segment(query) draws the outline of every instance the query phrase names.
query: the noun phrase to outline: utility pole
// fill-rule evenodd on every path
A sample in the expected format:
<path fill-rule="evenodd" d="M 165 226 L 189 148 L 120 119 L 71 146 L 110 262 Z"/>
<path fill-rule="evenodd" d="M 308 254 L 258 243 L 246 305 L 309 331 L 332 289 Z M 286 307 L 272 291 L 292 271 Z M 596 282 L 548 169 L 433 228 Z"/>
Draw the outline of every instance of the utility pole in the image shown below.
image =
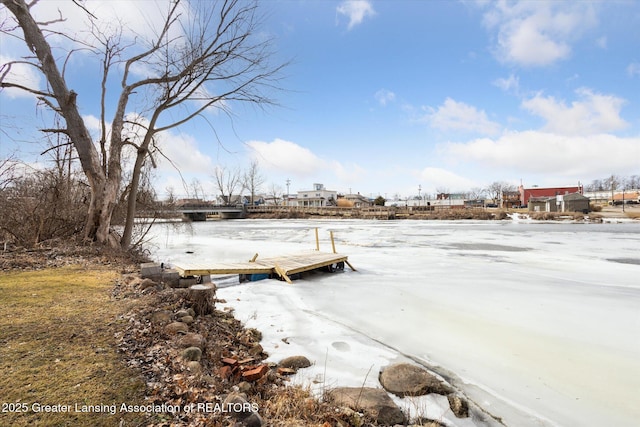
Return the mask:
<path fill-rule="evenodd" d="M 419 207 L 421 204 L 421 184 L 419 184 L 418 188 L 419 202 Z"/>
<path fill-rule="evenodd" d="M 286 181 L 287 190 L 286 199 L 286 204 L 288 207 L 289 197 L 289 188 L 291 181 L 292 180 L 288 179 Z"/>

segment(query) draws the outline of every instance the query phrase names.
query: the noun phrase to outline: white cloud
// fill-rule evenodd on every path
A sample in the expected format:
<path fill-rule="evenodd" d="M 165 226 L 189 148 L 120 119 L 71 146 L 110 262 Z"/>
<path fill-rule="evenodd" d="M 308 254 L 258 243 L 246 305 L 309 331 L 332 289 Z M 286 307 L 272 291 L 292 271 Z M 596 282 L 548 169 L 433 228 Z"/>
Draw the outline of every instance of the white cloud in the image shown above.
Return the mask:
<path fill-rule="evenodd" d="M 629 76 L 633 77 L 635 76 L 639 76 L 640 78 L 640 63 L 635 62 L 628 65 L 627 69 L 626 69 Z"/>
<path fill-rule="evenodd" d="M 214 165 L 211 157 L 203 153 L 199 148 L 197 143 L 194 138 L 189 135 L 183 134 L 173 134 L 170 132 L 164 132 L 156 136 L 159 146 L 165 156 L 183 173 L 191 171 L 197 171 L 202 174 L 212 175 Z M 163 157 L 156 156 L 159 172 L 175 172 L 175 169 L 170 162 Z"/>
<path fill-rule="evenodd" d="M 525 131 L 523 132 L 505 132 L 499 139 L 482 138 L 463 143 L 450 143 L 443 146 L 443 153 L 459 160 L 471 162 L 489 169 L 516 170 L 522 173 L 565 175 L 580 178 L 610 174 L 612 170 L 622 174 L 636 172 L 640 158 L 640 138 L 619 138 L 615 136 L 603 134 L 584 136 L 566 136 L 540 131 Z"/>
<path fill-rule="evenodd" d="M 87 0 L 82 2 L 82 8 L 72 2 L 50 1 L 40 1 L 30 9 L 36 20 L 42 22 L 51 22 L 46 28 L 51 31 L 48 35 L 49 42 L 57 49 L 56 55 L 64 57 L 64 52 L 76 49 L 67 65 L 73 65 L 75 61 L 83 61 L 83 55 L 94 55 L 90 49 L 77 49 L 85 44 L 95 45 L 95 39 L 91 33 L 90 18 L 85 9 L 98 18 L 99 30 L 106 34 L 122 31 L 122 46 L 128 45 L 131 54 L 145 48 L 143 42 L 151 43 L 158 35 L 164 23 L 171 4 L 171 0 L 147 0 L 142 2 L 125 0 Z M 0 33 L 4 53 L 13 57 L 32 56 L 23 42 Z M 189 20 L 194 14 L 186 3 L 181 3 L 179 11 L 182 20 Z M 182 36 L 183 26 L 173 25 L 167 38 L 175 40 Z M 143 69 L 137 62 L 132 72 L 142 72 L 145 76 L 150 74 L 150 69 Z"/>
<path fill-rule="evenodd" d="M 601 48 L 604 49 L 606 49 L 608 44 L 608 41 L 606 36 L 602 36 L 596 40 L 596 45 Z"/>
<path fill-rule="evenodd" d="M 356 185 L 364 180 L 367 173 L 362 167 L 355 163 L 346 164 L 332 158 L 327 159 L 317 155 L 310 150 L 295 143 L 280 139 L 276 139 L 271 142 L 257 141 L 251 141 L 246 144 L 251 148 L 250 157 L 259 163 L 260 168 L 264 170 L 269 174 L 291 178 L 295 178 L 294 182 L 319 182 L 331 187 L 342 191 L 352 185 Z"/>
<path fill-rule="evenodd" d="M 253 150 L 252 157 L 263 167 L 267 170 L 293 174 L 299 177 L 309 177 L 326 168 L 327 163 L 308 149 L 292 142 L 280 139 L 276 139 L 272 142 L 254 141 L 250 141 L 246 144 Z"/>
<path fill-rule="evenodd" d="M 19 63 L 17 64 L 12 64 L 9 72 L 5 77 L 5 81 L 21 85 L 28 88 L 37 90 L 41 88 L 42 81 L 41 74 L 37 72 L 35 67 Z M 30 93 L 20 89 L 12 88 L 6 88 L 1 91 L 11 99 L 20 98 L 30 98 L 35 96 Z M 4 73 L 9 62 L 15 61 L 16 60 L 0 54 L 0 70 Z"/>
<path fill-rule="evenodd" d="M 513 74 L 510 74 L 508 78 L 499 78 L 494 81 L 493 84 L 502 90 L 506 92 L 512 91 L 516 93 L 519 91 L 519 78 Z"/>
<path fill-rule="evenodd" d="M 436 109 L 430 108 L 430 112 L 423 118 L 433 127 L 442 130 L 449 131 L 447 130 L 472 132 L 491 135 L 500 132 L 500 125 L 489 120 L 485 112 L 462 102 L 458 102 L 448 97 L 444 103 Z"/>
<path fill-rule="evenodd" d="M 568 135 L 586 135 L 619 130 L 624 128 L 628 125 L 620 116 L 620 110 L 625 101 L 615 96 L 597 94 L 585 88 L 575 91 L 581 100 L 572 102 L 568 107 L 563 100 L 557 100 L 553 97 L 544 97 L 539 94 L 530 99 L 523 101 L 522 107 L 531 113 L 543 118 L 547 123 L 542 130 Z"/>
<path fill-rule="evenodd" d="M 495 2 L 489 3 L 490 10 L 484 14 L 484 23 L 488 28 L 497 30 L 495 53 L 500 61 L 518 64 L 526 66 L 545 66 L 567 58 L 571 53 L 571 43 L 585 31 L 596 24 L 596 19 L 592 4 L 588 2 L 570 2 L 537 1 L 533 2 Z"/>
<path fill-rule="evenodd" d="M 452 192 L 464 190 L 477 186 L 475 182 L 448 170 L 434 167 L 426 167 L 417 173 L 416 177 L 420 182 L 424 192 L 423 194 L 434 193 L 440 190 L 445 190 Z"/>
<path fill-rule="evenodd" d="M 87 0 L 82 3 L 83 7 L 97 17 L 99 22 L 107 22 L 117 26 L 122 24 L 124 39 L 131 39 L 141 36 L 147 40 L 153 40 L 159 33 L 171 5 L 170 0 L 147 0 L 143 2 L 138 2 L 126 0 Z M 43 1 L 31 9 L 36 19 L 51 21 L 59 19 L 61 13 L 65 22 L 55 23 L 51 27 L 64 32 L 78 38 L 89 35 L 87 22 L 89 18 L 85 11 L 71 2 L 59 2 Z M 192 14 L 184 5 L 180 11 L 183 16 L 188 17 Z M 169 35 L 175 37 L 176 33 Z"/>
<path fill-rule="evenodd" d="M 348 29 L 350 30 L 357 25 L 361 24 L 365 17 L 375 15 L 375 12 L 371 3 L 369 0 L 346 0 L 336 7 L 337 12 L 348 17 L 349 19 Z"/>
<path fill-rule="evenodd" d="M 377 91 L 374 96 L 378 102 L 381 106 L 386 106 L 388 102 L 389 103 L 395 101 L 395 93 L 385 89 L 380 89 L 382 90 Z"/>
<path fill-rule="evenodd" d="M 338 161 L 334 160 L 330 162 L 330 168 L 334 176 L 344 185 L 351 183 L 358 183 L 363 180 L 367 173 L 365 169 L 356 164 L 352 164 L 344 165 Z"/>

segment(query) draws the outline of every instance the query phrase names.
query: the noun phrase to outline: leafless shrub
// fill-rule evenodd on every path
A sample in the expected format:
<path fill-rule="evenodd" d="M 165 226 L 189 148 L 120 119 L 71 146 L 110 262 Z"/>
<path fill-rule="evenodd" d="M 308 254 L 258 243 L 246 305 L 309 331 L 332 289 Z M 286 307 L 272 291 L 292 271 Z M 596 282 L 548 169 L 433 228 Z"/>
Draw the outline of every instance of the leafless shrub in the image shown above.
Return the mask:
<path fill-rule="evenodd" d="M 70 238 L 80 232 L 86 220 L 87 204 L 90 196 L 87 185 L 80 180 L 76 175 L 60 174 L 54 168 L 42 171 L 31 170 L 28 174 L 19 177 L 15 177 L 11 184 L 0 190 L 0 204 L 3 208 L 0 218 L 0 239 L 25 247 L 31 247 L 45 241 L 57 238 Z"/>

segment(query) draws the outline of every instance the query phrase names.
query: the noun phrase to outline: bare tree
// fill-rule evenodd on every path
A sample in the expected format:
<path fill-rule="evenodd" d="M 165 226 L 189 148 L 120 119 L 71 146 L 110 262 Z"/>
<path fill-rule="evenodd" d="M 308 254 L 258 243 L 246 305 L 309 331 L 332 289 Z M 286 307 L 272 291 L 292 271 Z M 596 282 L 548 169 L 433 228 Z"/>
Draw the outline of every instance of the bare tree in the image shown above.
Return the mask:
<path fill-rule="evenodd" d="M 495 181 L 488 186 L 486 190 L 490 197 L 497 203 L 501 203 L 503 196 L 504 191 L 515 191 L 516 187 L 513 185 L 503 181 Z"/>
<path fill-rule="evenodd" d="M 443 194 L 447 195 L 451 192 L 450 191 L 448 187 L 440 186 L 436 188 L 436 192 L 439 194 Z"/>
<path fill-rule="evenodd" d="M 274 204 L 279 205 L 278 201 L 282 198 L 283 192 L 283 191 L 282 187 L 274 183 L 272 183 L 269 188 L 268 195 L 273 201 Z"/>
<path fill-rule="evenodd" d="M 3 159 L 0 159 L 0 191 L 1 191 L 8 187 L 15 180 L 16 176 L 16 170 L 17 164 L 16 158 L 12 155 L 11 155 Z"/>
<path fill-rule="evenodd" d="M 0 71 L 0 87 L 21 89 L 37 96 L 43 104 L 65 119 L 65 127 L 47 131 L 67 134 L 74 147 L 92 192 L 84 232 L 86 238 L 99 242 L 117 244 L 110 236 L 111 218 L 121 190 L 123 153 L 124 147 L 131 146 L 136 150 L 127 199 L 128 205 L 125 227 L 120 243 L 125 249 L 130 246 L 136 202 L 141 173 L 145 161 L 155 162 L 152 153 L 161 154 L 155 137 L 162 132 L 177 127 L 214 108 L 230 113 L 230 105 L 236 101 L 262 106 L 275 103 L 265 92 L 277 88 L 278 76 L 284 65 L 272 65 L 271 41 L 259 33 L 260 20 L 257 0 L 196 1 L 186 4 L 180 0 L 172 0 L 160 29 L 153 40 L 136 39 L 136 44 L 124 45 L 121 27 L 111 32 L 100 32 L 96 17 L 88 12 L 93 24 L 94 44 L 80 46 L 91 49 L 102 60 L 102 130 L 97 150 L 79 110 L 76 92 L 68 88 L 64 73 L 60 69 L 46 35 L 50 22 L 36 22 L 30 10 L 38 3 L 22 0 L 0 0 L 15 19 L 16 28 L 3 27 L 3 31 L 23 39 L 27 47 L 35 56 L 5 64 Z M 49 86 L 45 91 L 27 87 L 10 79 L 11 67 L 20 63 L 31 65 L 46 77 Z M 119 71 L 119 95 L 108 132 L 106 122 L 107 74 Z M 128 124 L 127 113 L 131 104 L 139 108 L 137 119 Z M 73 40 L 71 34 L 63 34 L 67 40 Z M 76 50 L 70 50 L 64 64 Z"/>
<path fill-rule="evenodd" d="M 243 189 L 242 181 L 239 169 L 229 170 L 225 167 L 219 166 L 215 168 L 214 178 L 216 186 L 220 193 L 221 197 L 226 205 L 230 205 L 233 204 L 234 198 L 237 190 L 239 195 Z"/>
<path fill-rule="evenodd" d="M 477 187 L 472 187 L 468 194 L 469 199 L 478 200 L 483 199 L 485 194 L 485 190 L 481 188 Z"/>
<path fill-rule="evenodd" d="M 192 198 L 198 200 L 204 200 L 204 190 L 201 183 L 199 179 L 195 178 L 191 181 L 190 188 L 190 198 Z"/>
<path fill-rule="evenodd" d="M 586 186 L 585 190 L 593 192 L 594 191 L 602 191 L 607 189 L 604 184 L 602 180 L 598 179 L 596 179 Z"/>
<path fill-rule="evenodd" d="M 260 174 L 259 166 L 257 162 L 253 161 L 249 167 L 245 172 L 243 176 L 243 183 L 244 187 L 249 191 L 250 195 L 250 204 L 253 205 L 255 204 L 255 197 L 256 193 L 264 183 L 265 181 L 264 177 Z"/>
<path fill-rule="evenodd" d="M 608 177 L 603 180 L 603 183 L 606 189 L 611 191 L 611 200 L 614 200 L 614 192 L 619 188 L 621 181 L 621 179 L 617 176 L 613 174 L 612 175 Z"/>
<path fill-rule="evenodd" d="M 628 187 L 628 188 L 633 189 L 640 189 L 640 175 L 632 175 L 627 179 Z"/>

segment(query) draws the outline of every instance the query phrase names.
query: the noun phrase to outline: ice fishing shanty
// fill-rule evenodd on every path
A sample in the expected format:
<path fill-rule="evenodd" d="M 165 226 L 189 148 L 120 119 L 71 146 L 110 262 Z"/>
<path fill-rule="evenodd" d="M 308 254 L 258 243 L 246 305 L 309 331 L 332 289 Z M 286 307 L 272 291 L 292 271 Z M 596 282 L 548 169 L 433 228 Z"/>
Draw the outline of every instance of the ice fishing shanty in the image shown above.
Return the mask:
<path fill-rule="evenodd" d="M 345 263 L 351 270 L 356 271 L 354 267 L 348 262 L 348 256 L 336 252 L 333 232 L 330 232 L 332 253 L 321 252 L 319 247 L 318 228 L 315 232 L 316 242 L 316 250 L 297 254 L 286 255 L 259 259 L 256 253 L 251 260 L 244 262 L 225 262 L 208 265 L 173 265 L 182 278 L 193 277 L 210 278 L 211 275 L 239 275 L 241 281 L 252 281 L 274 277 L 279 278 L 291 284 L 291 279 L 302 273 L 315 270 L 323 270 L 331 272 L 344 270 Z"/>

